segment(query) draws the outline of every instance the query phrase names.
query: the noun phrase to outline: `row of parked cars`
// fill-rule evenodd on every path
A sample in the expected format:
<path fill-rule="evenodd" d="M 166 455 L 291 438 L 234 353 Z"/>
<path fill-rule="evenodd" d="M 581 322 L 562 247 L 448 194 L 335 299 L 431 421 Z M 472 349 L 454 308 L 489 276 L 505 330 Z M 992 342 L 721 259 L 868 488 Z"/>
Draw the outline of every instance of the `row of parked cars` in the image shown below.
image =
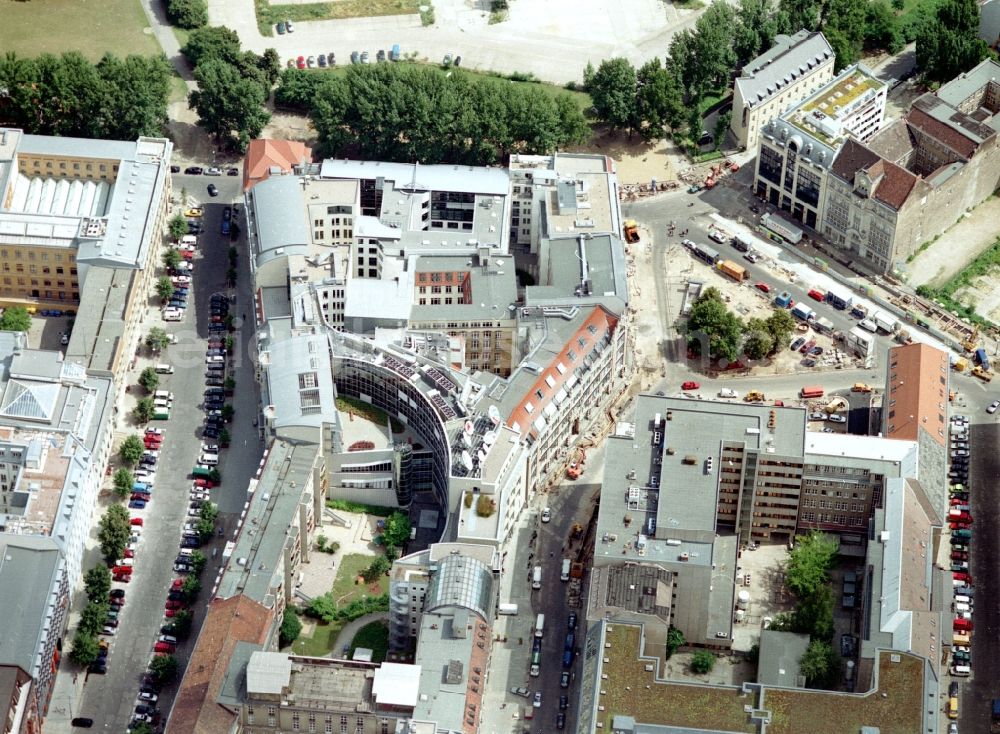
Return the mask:
<path fill-rule="evenodd" d="M 163 317 L 165 321 L 179 322 L 183 320 L 188 304 L 194 269 L 193 260 L 197 252 L 198 242 L 196 233 L 183 236 L 179 241 L 171 244 L 172 248 L 176 250 L 181 259 L 176 266 L 168 269 L 168 274 L 174 289 L 172 294 L 163 308 Z M 187 214 L 198 212 L 199 218 L 201 209 L 188 209 Z M 200 223 L 196 231 L 201 232 Z"/>
<path fill-rule="evenodd" d="M 970 645 L 973 628 L 973 581 L 969 566 L 973 519 L 971 512 L 968 478 L 968 465 L 970 453 L 968 416 L 955 415 L 951 419 L 950 433 L 949 502 L 948 521 L 951 534 L 950 567 L 953 579 L 953 634 L 950 672 L 954 677 L 968 677 L 971 673 L 971 652 Z M 949 699 L 948 714 L 950 718 L 957 718 L 957 696 L 952 696 L 955 700 L 954 706 Z"/>

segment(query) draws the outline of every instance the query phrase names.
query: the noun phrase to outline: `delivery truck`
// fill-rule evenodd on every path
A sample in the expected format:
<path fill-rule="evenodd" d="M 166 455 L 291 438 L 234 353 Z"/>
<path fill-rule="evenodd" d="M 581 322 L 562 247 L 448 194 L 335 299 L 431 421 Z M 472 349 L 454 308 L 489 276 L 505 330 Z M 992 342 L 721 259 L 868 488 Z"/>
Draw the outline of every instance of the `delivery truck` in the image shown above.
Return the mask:
<path fill-rule="evenodd" d="M 983 348 L 978 348 L 975 352 L 975 362 L 983 368 L 983 370 L 990 371 L 990 362 L 986 350 Z"/>
<path fill-rule="evenodd" d="M 828 303 L 838 310 L 844 310 L 851 307 L 853 299 L 849 292 L 839 288 L 828 289 L 826 295 L 826 299 Z"/>
<path fill-rule="evenodd" d="M 883 331 L 889 334 L 894 334 L 898 327 L 898 323 L 897 319 L 883 311 L 875 311 L 869 318 Z"/>
<path fill-rule="evenodd" d="M 791 310 L 792 316 L 803 321 L 810 321 L 816 318 L 815 312 L 803 303 L 797 303 Z"/>
<path fill-rule="evenodd" d="M 718 270 L 723 274 L 733 278 L 736 282 L 741 282 L 747 278 L 748 276 L 746 269 L 731 260 L 723 260 L 717 264 Z"/>

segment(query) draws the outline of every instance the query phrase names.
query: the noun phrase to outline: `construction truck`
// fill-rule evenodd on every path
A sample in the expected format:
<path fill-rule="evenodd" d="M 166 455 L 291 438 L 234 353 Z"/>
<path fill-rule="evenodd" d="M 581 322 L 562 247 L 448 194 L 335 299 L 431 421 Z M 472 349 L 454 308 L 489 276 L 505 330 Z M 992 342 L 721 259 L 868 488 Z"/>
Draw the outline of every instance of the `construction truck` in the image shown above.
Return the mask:
<path fill-rule="evenodd" d="M 750 390 L 752 391 L 748 391 L 744 397 L 744 402 L 762 402 L 765 400 L 765 396 L 763 392 L 754 390 Z"/>
<path fill-rule="evenodd" d="M 584 473 L 585 451 L 582 449 L 576 449 L 567 468 L 566 473 L 567 478 L 573 480 L 577 479 Z"/>
<path fill-rule="evenodd" d="M 624 237 L 627 243 L 634 243 L 639 241 L 640 237 L 638 231 L 638 226 L 636 220 L 629 219 L 624 222 Z"/>
<path fill-rule="evenodd" d="M 570 540 L 577 540 L 583 537 L 584 529 L 582 524 L 577 523 L 572 526 L 570 536 Z"/>
<path fill-rule="evenodd" d="M 983 381 L 989 383 L 992 379 L 992 373 L 982 367 L 977 365 L 972 370 L 971 374 L 976 377 Z"/>
<path fill-rule="evenodd" d="M 962 341 L 962 346 L 966 351 L 971 353 L 976 351 L 978 343 L 979 333 L 979 329 L 977 325 L 968 338 Z"/>

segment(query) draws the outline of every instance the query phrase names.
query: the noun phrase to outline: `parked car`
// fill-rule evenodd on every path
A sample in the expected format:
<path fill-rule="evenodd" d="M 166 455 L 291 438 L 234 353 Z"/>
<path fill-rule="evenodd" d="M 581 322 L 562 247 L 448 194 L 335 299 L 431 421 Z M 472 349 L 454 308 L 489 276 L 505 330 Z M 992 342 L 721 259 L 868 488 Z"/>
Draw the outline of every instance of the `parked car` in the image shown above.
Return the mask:
<path fill-rule="evenodd" d="M 684 381 L 681 386 L 682 390 L 687 391 L 692 390 L 696 390 L 700 388 L 700 383 L 693 381 Z"/>
<path fill-rule="evenodd" d="M 208 194 L 212 197 L 216 197 L 218 194 L 218 189 L 215 184 L 209 184 L 207 188 Z"/>
<path fill-rule="evenodd" d="M 201 175 L 203 172 L 203 168 L 196 166 L 192 166 L 185 169 L 184 173 L 188 175 Z"/>

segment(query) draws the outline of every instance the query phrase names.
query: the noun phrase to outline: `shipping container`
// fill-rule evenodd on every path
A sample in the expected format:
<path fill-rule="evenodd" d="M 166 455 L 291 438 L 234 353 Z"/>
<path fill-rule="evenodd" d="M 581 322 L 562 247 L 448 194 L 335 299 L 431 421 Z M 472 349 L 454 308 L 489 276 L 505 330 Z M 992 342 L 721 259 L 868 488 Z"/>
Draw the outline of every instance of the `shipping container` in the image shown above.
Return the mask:
<path fill-rule="evenodd" d="M 717 267 L 720 272 L 732 278 L 738 282 L 745 280 L 748 276 L 746 269 L 731 260 L 724 260 L 718 263 Z"/>
<path fill-rule="evenodd" d="M 786 291 L 782 291 L 779 295 L 775 297 L 774 304 L 778 306 L 783 308 L 787 308 L 792 301 L 790 293 Z"/>
<path fill-rule="evenodd" d="M 801 388 L 800 393 L 800 398 L 816 398 L 823 397 L 824 393 L 824 389 L 819 386 L 806 386 Z"/>

